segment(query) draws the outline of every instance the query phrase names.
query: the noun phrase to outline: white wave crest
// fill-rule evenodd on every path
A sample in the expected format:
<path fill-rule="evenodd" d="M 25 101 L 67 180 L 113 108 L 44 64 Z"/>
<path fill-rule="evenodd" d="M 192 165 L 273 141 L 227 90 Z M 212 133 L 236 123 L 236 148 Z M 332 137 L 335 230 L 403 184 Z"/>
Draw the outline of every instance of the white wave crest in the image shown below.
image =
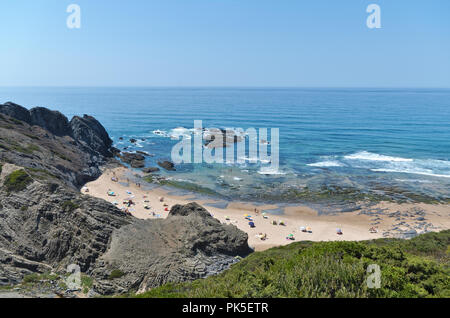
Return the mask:
<path fill-rule="evenodd" d="M 375 161 L 396 162 L 411 162 L 414 160 L 412 159 L 398 157 L 395 157 L 377 154 L 376 153 L 372 153 L 365 151 L 361 151 L 350 155 L 344 156 L 344 159 L 351 160 L 358 160 Z"/>
<path fill-rule="evenodd" d="M 323 161 L 321 162 L 320 162 L 308 164 L 306 165 L 313 167 L 342 167 L 343 165 L 343 164 L 337 161 Z"/>
<path fill-rule="evenodd" d="M 256 173 L 263 175 L 285 175 L 286 173 L 281 171 L 277 169 L 269 168 L 262 168 Z"/>

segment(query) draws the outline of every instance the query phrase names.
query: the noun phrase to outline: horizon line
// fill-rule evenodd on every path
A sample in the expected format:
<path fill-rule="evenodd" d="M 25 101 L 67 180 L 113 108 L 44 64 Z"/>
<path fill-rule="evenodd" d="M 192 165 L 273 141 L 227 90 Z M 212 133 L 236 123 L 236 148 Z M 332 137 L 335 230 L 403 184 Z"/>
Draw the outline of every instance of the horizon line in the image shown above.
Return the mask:
<path fill-rule="evenodd" d="M 450 87 L 419 86 L 250 86 L 211 86 L 180 86 L 170 85 L 166 86 L 146 85 L 96 85 L 89 86 L 85 85 L 30 85 L 4 86 L 0 85 L 0 88 L 126 88 L 159 89 L 389 89 L 427 89 L 448 90 Z"/>

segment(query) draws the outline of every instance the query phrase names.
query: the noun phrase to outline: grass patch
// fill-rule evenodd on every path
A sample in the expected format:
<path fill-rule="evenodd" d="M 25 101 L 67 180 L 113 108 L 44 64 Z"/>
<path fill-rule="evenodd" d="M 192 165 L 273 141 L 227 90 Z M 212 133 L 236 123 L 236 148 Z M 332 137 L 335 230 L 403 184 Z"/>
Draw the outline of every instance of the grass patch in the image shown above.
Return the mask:
<path fill-rule="evenodd" d="M 116 279 L 119 278 L 120 278 L 125 275 L 124 274 L 121 270 L 114 270 L 110 273 L 109 278 L 111 280 Z"/>
<path fill-rule="evenodd" d="M 81 276 L 81 282 L 84 294 L 87 294 L 89 291 L 93 286 L 93 280 L 90 276 L 83 274 Z"/>
<path fill-rule="evenodd" d="M 62 211 L 63 210 L 65 212 L 72 212 L 81 207 L 77 204 L 71 201 L 66 201 L 61 204 Z"/>
<path fill-rule="evenodd" d="M 29 134 L 25 133 L 24 134 L 24 135 L 32 139 L 36 140 L 40 140 L 40 138 L 34 135 Z"/>
<path fill-rule="evenodd" d="M 450 230 L 437 233 L 430 233 L 408 240 L 387 239 L 359 242 L 298 242 L 282 247 L 273 248 L 263 252 L 255 252 L 219 275 L 186 283 L 168 284 L 151 290 L 143 294 L 128 296 L 146 298 L 169 297 L 204 298 L 212 297 L 229 298 L 254 298 L 277 297 L 299 298 L 306 297 L 350 297 L 355 298 L 398 297 L 404 298 L 417 297 L 450 297 Z M 377 289 L 368 288 L 367 284 L 368 276 L 367 269 L 370 264 L 378 264 L 381 269 L 381 288 Z"/>
<path fill-rule="evenodd" d="M 15 124 L 23 126 L 23 122 L 15 118 L 11 117 L 10 119 L 10 123 L 11 122 Z"/>
<path fill-rule="evenodd" d="M 59 179 L 57 176 L 44 169 L 34 168 L 28 168 L 30 167 L 26 168 L 26 169 L 31 175 L 37 177 L 42 178 L 51 177 L 49 178 Z"/>
<path fill-rule="evenodd" d="M 11 149 L 16 151 L 19 152 L 26 154 L 32 154 L 36 151 L 39 151 L 40 149 L 38 146 L 34 145 L 29 145 L 25 147 L 22 146 L 17 144 L 13 144 L 12 146 L 11 144 Z"/>
<path fill-rule="evenodd" d="M 18 192 L 24 190 L 29 184 L 33 182 L 33 180 L 28 174 L 25 170 L 21 169 L 13 172 L 6 177 L 4 183 L 5 188 L 9 192 Z"/>

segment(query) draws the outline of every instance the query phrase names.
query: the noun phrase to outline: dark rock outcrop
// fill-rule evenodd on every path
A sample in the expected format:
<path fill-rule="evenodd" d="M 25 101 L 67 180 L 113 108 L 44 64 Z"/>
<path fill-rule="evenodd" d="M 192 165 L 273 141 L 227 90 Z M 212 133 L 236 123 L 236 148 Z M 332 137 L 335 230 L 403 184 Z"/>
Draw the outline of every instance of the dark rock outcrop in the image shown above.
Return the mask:
<path fill-rule="evenodd" d="M 159 162 L 157 163 L 158 165 L 166 170 L 171 171 L 176 171 L 175 166 L 172 162 L 168 161 L 162 161 L 164 162 Z"/>
<path fill-rule="evenodd" d="M 31 124 L 36 125 L 45 129 L 53 134 L 57 136 L 71 136 L 72 133 L 67 117 L 58 111 L 53 111 L 43 107 L 32 108 L 29 112 L 31 117 Z"/>
<path fill-rule="evenodd" d="M 123 152 L 124 153 L 118 155 L 119 158 L 124 162 L 128 164 L 133 168 L 144 168 L 145 166 L 145 156 L 137 153 Z"/>
<path fill-rule="evenodd" d="M 110 149 L 112 145 L 112 141 L 109 136 L 104 127 L 92 116 L 85 115 L 82 117 L 76 116 L 70 121 L 70 125 L 74 138 L 80 142 L 84 143 L 88 147 L 106 157 L 111 157 L 112 155 Z"/>
<path fill-rule="evenodd" d="M 238 256 L 245 256 L 252 252 L 247 243 L 248 236 L 233 225 L 224 225 L 214 218 L 202 207 L 195 202 L 184 206 L 174 206 L 167 219 L 147 220 L 137 220 L 131 224 L 122 227 L 113 233 L 110 249 L 98 260 L 98 267 L 92 272 L 97 282 L 95 286 L 96 291 L 102 294 L 110 294 L 124 292 L 131 290 L 143 291 L 170 282 L 179 282 L 201 278 L 216 274 L 238 261 Z M 121 273 L 120 277 L 113 278 L 109 275 L 114 271 Z"/>
<path fill-rule="evenodd" d="M 154 173 L 160 171 L 160 169 L 155 167 L 146 167 L 148 168 L 143 168 L 142 171 L 147 174 Z"/>
<path fill-rule="evenodd" d="M 7 115 L 11 117 L 25 122 L 29 124 L 31 124 L 31 117 L 29 111 L 25 108 L 21 106 L 11 102 L 8 102 L 0 106 L 0 113 Z"/>

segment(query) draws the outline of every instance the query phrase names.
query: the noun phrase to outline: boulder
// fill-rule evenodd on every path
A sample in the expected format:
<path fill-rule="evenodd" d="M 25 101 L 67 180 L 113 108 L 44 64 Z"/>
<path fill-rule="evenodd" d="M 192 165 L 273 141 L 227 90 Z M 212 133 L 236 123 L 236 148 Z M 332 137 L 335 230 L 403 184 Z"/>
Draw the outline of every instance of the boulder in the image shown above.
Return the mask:
<path fill-rule="evenodd" d="M 156 173 L 154 172 L 159 172 L 160 170 L 159 168 L 155 167 L 146 167 L 148 168 L 143 168 L 142 171 L 147 174 Z"/>
<path fill-rule="evenodd" d="M 158 165 L 166 170 L 170 171 L 174 171 L 176 170 L 174 164 L 172 162 L 168 161 L 162 161 L 164 162 L 159 162 L 157 163 Z"/>

